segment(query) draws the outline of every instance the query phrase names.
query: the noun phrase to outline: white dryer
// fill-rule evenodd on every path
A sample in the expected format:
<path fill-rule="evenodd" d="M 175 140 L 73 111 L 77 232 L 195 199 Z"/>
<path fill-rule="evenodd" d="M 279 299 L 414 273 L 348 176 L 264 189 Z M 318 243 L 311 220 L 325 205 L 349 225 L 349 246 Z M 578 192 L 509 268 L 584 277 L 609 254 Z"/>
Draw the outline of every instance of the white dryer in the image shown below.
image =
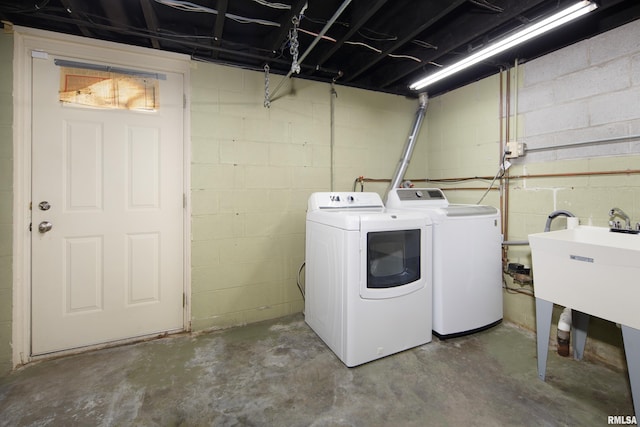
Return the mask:
<path fill-rule="evenodd" d="M 306 221 L 305 321 L 347 367 L 352 367 L 432 341 L 432 296 L 431 253 L 432 241 L 431 222 L 425 215 L 409 212 L 393 212 L 384 208 L 381 198 L 377 193 L 357 192 L 323 192 L 312 194 L 309 199 Z"/>
<path fill-rule="evenodd" d="M 414 212 L 421 212 L 433 222 L 433 332 L 437 337 L 446 338 L 468 334 L 499 324 L 503 316 L 501 244 L 500 213 L 495 207 L 478 205 L 450 204 L 441 190 L 436 188 L 417 189 L 413 188 L 391 189 L 387 197 L 386 207 Z"/>

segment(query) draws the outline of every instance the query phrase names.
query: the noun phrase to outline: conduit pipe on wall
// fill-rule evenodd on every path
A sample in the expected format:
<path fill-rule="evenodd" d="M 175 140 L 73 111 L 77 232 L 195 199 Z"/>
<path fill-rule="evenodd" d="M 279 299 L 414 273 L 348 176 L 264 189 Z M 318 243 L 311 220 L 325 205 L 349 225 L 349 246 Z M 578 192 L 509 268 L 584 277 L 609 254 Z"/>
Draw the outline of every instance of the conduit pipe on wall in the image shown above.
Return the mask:
<path fill-rule="evenodd" d="M 334 160 L 335 138 L 335 98 L 337 98 L 337 94 L 334 83 L 332 81 L 330 92 L 330 191 L 334 192 L 334 182 L 335 178 L 334 167 Z"/>
<path fill-rule="evenodd" d="M 519 137 L 518 128 L 519 120 L 518 113 L 518 106 L 519 84 L 519 61 L 516 57 L 514 64 L 514 88 L 515 86 L 514 93 L 514 118 L 513 131 L 514 137 L 513 135 L 512 141 L 516 140 L 517 141 Z"/>
<path fill-rule="evenodd" d="M 595 171 L 585 172 L 579 172 L 557 173 L 538 174 L 524 175 L 516 175 L 509 177 L 512 179 L 545 178 L 568 177 L 590 176 L 609 175 L 623 175 L 638 174 L 640 173 L 640 169 L 628 169 L 624 170 Z"/>
<path fill-rule="evenodd" d="M 338 18 L 351 2 L 351 0 L 345 0 L 342 4 L 337 10 L 331 18 L 325 25 L 312 42 L 306 50 L 300 57 L 298 60 L 298 64 L 302 64 L 302 63 L 318 42 L 322 39 L 325 34 L 335 22 Z M 290 70 L 287 74 L 281 81 L 272 93 L 269 101 L 273 101 L 276 94 L 287 80 L 292 76 L 293 70 Z"/>
<path fill-rule="evenodd" d="M 503 89 L 504 71 L 501 66 L 499 77 L 499 158 L 502 162 L 502 157 L 505 149 L 504 132 L 504 93 Z M 502 188 L 500 188 L 499 197 L 499 206 L 502 210 L 503 202 L 503 193 Z M 500 214 L 501 226 L 500 231 L 504 236 L 504 230 L 505 226 L 504 221 L 504 216 Z M 504 261 L 506 258 L 506 253 L 503 247 L 503 252 L 502 256 Z"/>
<path fill-rule="evenodd" d="M 417 138 L 420 131 L 425 114 L 428 102 L 428 94 L 425 92 L 419 94 L 419 106 L 416 112 L 414 122 L 404 147 L 402 154 L 390 183 L 390 184 L 386 190 L 383 198 L 386 202 L 389 193 L 392 189 L 397 188 L 402 180 L 410 162 Z"/>
<path fill-rule="evenodd" d="M 525 246 L 529 245 L 529 241 L 527 240 L 517 240 L 513 241 L 503 241 L 502 244 L 504 246 Z"/>
<path fill-rule="evenodd" d="M 527 148 L 524 150 L 528 153 L 540 152 L 547 151 L 551 151 L 561 149 L 568 149 L 589 146 L 607 145 L 608 144 L 624 142 L 628 142 L 640 140 L 640 135 L 636 134 L 637 135 L 632 135 L 616 137 L 612 137 L 603 139 L 564 144 L 553 146 L 540 147 L 532 148 Z"/>

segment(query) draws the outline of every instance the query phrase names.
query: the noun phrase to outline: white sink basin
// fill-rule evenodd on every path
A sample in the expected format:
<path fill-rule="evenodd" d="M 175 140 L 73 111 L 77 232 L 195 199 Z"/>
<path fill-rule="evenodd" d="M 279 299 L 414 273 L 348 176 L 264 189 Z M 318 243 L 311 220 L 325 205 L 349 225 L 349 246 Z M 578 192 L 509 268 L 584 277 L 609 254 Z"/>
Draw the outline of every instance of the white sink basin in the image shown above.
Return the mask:
<path fill-rule="evenodd" d="M 536 297 L 640 330 L 640 315 L 637 310 L 640 299 L 640 235 L 612 232 L 608 228 L 600 227 L 579 226 L 578 228 L 529 235 L 529 241 L 532 252 L 532 263 L 534 279 L 534 289 Z"/>

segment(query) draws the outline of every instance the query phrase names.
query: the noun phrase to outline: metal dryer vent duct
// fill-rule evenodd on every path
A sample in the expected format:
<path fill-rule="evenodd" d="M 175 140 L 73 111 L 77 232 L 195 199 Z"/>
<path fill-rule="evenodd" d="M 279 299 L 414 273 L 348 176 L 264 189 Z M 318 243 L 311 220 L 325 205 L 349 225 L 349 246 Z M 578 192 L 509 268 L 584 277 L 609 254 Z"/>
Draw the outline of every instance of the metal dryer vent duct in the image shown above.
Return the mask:
<path fill-rule="evenodd" d="M 428 94 L 425 92 L 419 94 L 419 107 L 416 113 L 414 123 L 410 132 L 397 167 L 390 184 L 386 191 L 383 198 L 386 203 L 389 192 L 393 189 L 399 187 L 400 183 L 404 177 L 406 171 L 410 162 L 415 144 L 425 115 L 428 101 Z"/>

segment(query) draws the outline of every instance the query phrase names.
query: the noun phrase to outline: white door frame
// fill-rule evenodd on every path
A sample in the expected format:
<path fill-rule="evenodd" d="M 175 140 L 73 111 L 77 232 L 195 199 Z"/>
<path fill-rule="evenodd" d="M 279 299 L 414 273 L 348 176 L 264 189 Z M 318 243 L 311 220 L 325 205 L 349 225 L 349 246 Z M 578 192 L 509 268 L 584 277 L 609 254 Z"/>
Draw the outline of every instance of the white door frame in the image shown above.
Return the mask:
<path fill-rule="evenodd" d="M 107 62 L 129 68 L 134 64 L 144 64 L 145 69 L 182 74 L 185 98 L 183 113 L 184 181 L 184 199 L 183 233 L 184 243 L 184 289 L 185 301 L 183 326 L 186 331 L 191 329 L 190 319 L 191 315 L 190 293 L 191 289 L 190 250 L 190 155 L 191 151 L 190 136 L 190 58 L 184 55 L 96 40 L 22 27 L 14 27 L 13 100 L 13 179 L 13 226 L 13 292 L 12 347 L 14 367 L 31 361 L 31 234 L 29 230 L 31 216 L 29 203 L 31 198 L 31 125 L 32 82 L 31 63 L 31 51 L 37 51 L 75 57 L 88 61 Z M 106 57 L 104 48 L 108 50 Z"/>

